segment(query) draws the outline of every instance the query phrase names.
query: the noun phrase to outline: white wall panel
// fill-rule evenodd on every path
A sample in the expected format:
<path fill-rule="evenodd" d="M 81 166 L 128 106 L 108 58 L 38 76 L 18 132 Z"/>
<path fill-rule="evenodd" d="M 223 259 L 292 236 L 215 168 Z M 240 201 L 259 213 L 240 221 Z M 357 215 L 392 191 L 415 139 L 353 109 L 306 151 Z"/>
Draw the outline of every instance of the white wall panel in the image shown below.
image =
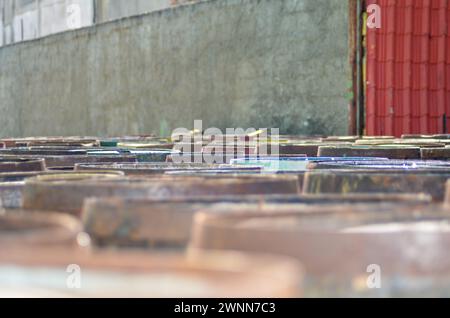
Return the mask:
<path fill-rule="evenodd" d="M 14 42 L 29 40 L 72 29 L 84 27 L 92 25 L 94 21 L 103 22 L 163 9 L 171 6 L 177 3 L 179 4 L 198 1 L 196 0 L 93 0 L 0 0 L 0 46 Z M 97 17 L 93 16 L 97 10 Z M 97 8 L 94 7 L 97 2 Z"/>
<path fill-rule="evenodd" d="M 22 14 L 15 16 L 13 25 L 14 27 L 14 42 L 18 42 L 21 41 L 34 39 L 39 37 L 38 28 L 38 10 L 34 9 L 36 10 L 27 11 Z"/>
<path fill-rule="evenodd" d="M 4 31 L 3 22 L 1 18 L 0 21 L 0 47 L 2 46 L 4 41 L 3 42 L 4 35 Z M 1 13 L 1 9 L 0 7 L 0 11 Z"/>

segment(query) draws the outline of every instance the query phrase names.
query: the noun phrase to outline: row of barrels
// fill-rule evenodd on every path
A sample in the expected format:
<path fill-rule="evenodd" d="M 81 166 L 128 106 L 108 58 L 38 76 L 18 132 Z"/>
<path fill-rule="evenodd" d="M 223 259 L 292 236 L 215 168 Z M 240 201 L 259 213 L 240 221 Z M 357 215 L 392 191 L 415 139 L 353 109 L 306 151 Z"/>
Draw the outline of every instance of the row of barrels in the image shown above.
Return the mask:
<path fill-rule="evenodd" d="M 150 136 L 115 138 L 104 141 L 93 138 L 52 138 L 34 138 L 0 141 L 5 147 L 0 153 L 0 295 L 115 297 L 252 297 L 403 296 L 448 296 L 450 283 L 450 262 L 446 252 L 450 237 L 450 171 L 447 160 L 422 160 L 418 158 L 399 158 L 397 143 L 408 142 L 421 153 L 425 149 L 446 148 L 445 136 L 405 136 L 401 139 L 338 137 L 309 139 L 291 136 L 285 145 L 313 143 L 333 143 L 332 149 L 347 149 L 349 142 L 353 148 L 382 149 L 392 148 L 391 152 L 307 155 L 298 153 L 294 156 L 235 156 L 228 164 L 170 163 L 170 141 Z M 67 288 L 67 271 L 70 266 L 80 267 L 82 274 L 82 289 Z M 381 269 L 381 287 L 369 282 L 371 269 Z M 151 152 L 166 153 L 158 158 Z"/>
<path fill-rule="evenodd" d="M 413 168 L 382 165 L 378 168 L 371 167 L 363 168 L 348 168 L 345 163 L 343 169 L 322 169 L 275 174 L 256 173 L 259 168 L 221 167 L 212 167 L 202 168 L 189 166 L 152 164 L 110 165 L 103 165 L 94 170 L 79 170 L 72 172 L 54 172 L 50 171 L 34 172 L 16 172 L 0 173 L 0 197 L 3 207 L 10 208 L 32 207 L 55 208 L 70 206 L 70 211 L 74 212 L 80 209 L 84 193 L 88 196 L 102 196 L 115 195 L 138 196 L 150 194 L 160 197 L 199 196 L 217 196 L 249 194 L 258 195 L 279 194 L 302 195 L 341 195 L 377 193 L 394 194 L 425 194 L 430 196 L 433 201 L 439 203 L 445 199 L 446 183 L 450 176 L 449 170 L 444 166 L 434 166 Z M 76 182 L 85 177 L 98 176 L 91 182 Z"/>
<path fill-rule="evenodd" d="M 180 141 L 176 138 L 159 138 L 151 136 L 132 136 L 100 140 L 93 137 L 69 137 L 6 139 L 0 139 L 0 156 L 19 156 L 31 158 L 45 157 L 49 168 L 70 168 L 76 163 L 114 162 L 157 162 L 172 161 L 172 157 L 181 153 L 192 161 L 204 163 L 204 154 L 218 156 L 223 155 L 223 163 L 230 163 L 229 160 L 244 157 L 269 157 L 275 155 L 282 158 L 303 157 L 373 157 L 404 160 L 448 160 L 450 153 L 450 139 L 445 135 L 426 136 L 406 135 L 401 138 L 387 137 L 311 137 L 287 136 L 267 136 L 263 138 L 257 135 L 251 137 L 243 136 L 201 136 L 197 138 L 195 134 Z"/>

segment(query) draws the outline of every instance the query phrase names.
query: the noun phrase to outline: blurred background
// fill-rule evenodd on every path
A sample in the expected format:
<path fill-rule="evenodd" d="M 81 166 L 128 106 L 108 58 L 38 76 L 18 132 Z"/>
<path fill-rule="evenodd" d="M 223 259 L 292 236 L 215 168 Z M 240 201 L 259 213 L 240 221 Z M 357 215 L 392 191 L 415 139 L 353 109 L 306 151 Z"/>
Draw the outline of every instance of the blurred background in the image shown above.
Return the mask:
<path fill-rule="evenodd" d="M 205 127 L 280 128 L 281 133 L 318 134 L 346 134 L 348 129 L 348 106 L 352 88 L 351 68 L 348 59 L 349 3 L 341 0 L 283 0 L 279 1 L 233 0 L 198 1 L 140 0 L 1 0 L 0 5 L 0 98 L 1 102 L 0 136 L 50 135 L 111 135 L 146 133 L 168 134 L 177 127 L 192 128 L 194 119 L 202 119 Z M 75 28 L 83 28 L 75 31 L 66 31 Z"/>

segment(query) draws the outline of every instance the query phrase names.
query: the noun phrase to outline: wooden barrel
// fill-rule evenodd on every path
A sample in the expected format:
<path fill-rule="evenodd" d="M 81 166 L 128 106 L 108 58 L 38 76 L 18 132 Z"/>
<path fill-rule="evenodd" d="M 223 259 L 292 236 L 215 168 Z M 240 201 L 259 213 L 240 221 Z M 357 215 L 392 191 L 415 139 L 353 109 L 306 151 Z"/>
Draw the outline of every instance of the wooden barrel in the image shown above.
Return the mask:
<path fill-rule="evenodd" d="M 295 207 L 267 206 L 263 209 L 258 206 L 236 206 L 225 205 L 213 207 L 195 216 L 191 246 L 196 249 L 215 250 L 233 250 L 249 252 L 262 252 L 294 257 L 300 260 L 305 268 L 305 295 L 315 297 L 343 297 L 382 296 L 386 297 L 443 296 L 448 295 L 450 278 L 450 258 L 447 251 L 450 246 L 450 212 L 438 206 L 426 207 L 422 206 L 376 205 L 365 205 L 316 207 L 308 208 L 301 206 Z M 374 277 L 374 270 L 381 275 L 382 289 L 372 288 L 367 282 Z"/>
<path fill-rule="evenodd" d="M 48 156 L 69 156 L 76 155 L 80 156 L 87 155 L 87 149 L 78 148 L 72 147 L 45 147 L 31 147 L 13 148 L 9 148 L 0 150 L 0 156 L 6 155 L 17 156 L 27 155 Z"/>
<path fill-rule="evenodd" d="M 1 139 L 2 142 L 4 142 L 7 148 L 22 147 L 45 146 L 53 146 L 74 147 L 78 147 L 97 146 L 98 142 L 96 138 L 92 137 L 75 137 L 37 137 L 17 138 Z"/>
<path fill-rule="evenodd" d="M 378 146 L 405 146 L 425 148 L 437 148 L 444 147 L 450 143 L 449 140 L 425 139 L 396 139 L 387 141 L 382 139 L 376 139 L 368 140 L 363 139 L 355 141 L 355 145 Z"/>
<path fill-rule="evenodd" d="M 140 247 L 146 248 L 157 247 L 176 247 L 181 248 L 186 246 L 191 236 L 192 221 L 196 212 L 216 204 L 230 203 L 237 204 L 258 204 L 262 207 L 267 204 L 279 204 L 283 205 L 294 204 L 316 205 L 321 204 L 335 205 L 340 204 L 373 203 L 394 202 L 414 205 L 431 203 L 430 196 L 383 194 L 354 194 L 350 195 L 269 195 L 254 196 L 250 195 L 198 197 L 173 199 L 169 198 L 165 199 L 96 198 L 87 199 L 84 203 L 82 217 L 85 231 L 90 235 L 94 243 L 103 246 Z"/>
<path fill-rule="evenodd" d="M 303 188 L 303 192 L 312 194 L 325 193 L 369 193 L 373 192 L 380 193 L 423 193 L 431 195 L 434 201 L 442 202 L 444 198 L 446 181 L 450 177 L 450 173 L 447 169 L 421 170 L 379 170 L 347 170 L 343 169 L 339 170 L 310 171 L 305 174 Z"/>
<path fill-rule="evenodd" d="M 443 148 L 427 148 L 421 149 L 421 158 L 424 160 L 446 160 L 450 159 L 450 147 L 447 147 Z"/>
<path fill-rule="evenodd" d="M 357 136 L 330 136 L 328 137 L 322 138 L 322 142 L 326 143 L 329 142 L 340 142 L 338 143 L 344 142 L 349 143 L 353 143 L 359 139 L 359 137 Z"/>
<path fill-rule="evenodd" d="M 41 247 L 46 246 L 55 247 L 59 246 L 72 247 L 76 247 L 78 243 L 79 235 L 82 231 L 82 227 L 79 221 L 75 218 L 68 215 L 35 211 L 12 210 L 0 215 L 0 250 L 7 248 L 14 248 L 18 250 L 32 246 Z"/>
<path fill-rule="evenodd" d="M 137 161 L 142 162 L 166 162 L 168 156 L 172 154 L 172 151 L 159 149 L 147 150 L 138 149 L 114 148 L 109 147 L 103 148 L 81 147 L 75 147 L 49 146 L 45 147 L 32 147 L 16 148 L 0 149 L 0 156 L 4 155 L 17 156 L 63 156 L 93 156 L 100 157 L 123 156 L 123 155 L 136 157 Z"/>
<path fill-rule="evenodd" d="M 106 148 L 102 148 L 104 149 L 90 150 L 87 151 L 87 155 L 92 156 L 102 157 L 107 156 L 125 156 L 123 155 L 131 156 L 135 156 L 138 162 L 143 163 L 162 162 L 166 162 L 168 157 L 174 152 L 170 150 L 155 149 L 151 150 L 136 149 L 118 148 L 112 148 L 110 149 Z"/>
<path fill-rule="evenodd" d="M 318 157 L 375 157 L 393 159 L 421 159 L 420 147 L 396 146 L 340 146 L 320 146 L 318 153 Z"/>
<path fill-rule="evenodd" d="M 282 144 L 278 144 L 278 154 L 302 154 L 308 157 L 317 157 L 318 153 L 319 147 L 327 145 L 336 144 L 334 143 L 312 142 L 306 142 L 302 143 Z M 277 149 L 272 145 L 261 145 L 258 150 L 258 153 L 263 153 L 267 148 L 268 154 L 273 154 L 272 149 Z M 351 143 L 339 143 L 342 145 L 351 145 Z"/>
<path fill-rule="evenodd" d="M 79 215 L 81 210 L 84 199 L 91 197 L 117 196 L 147 198 L 170 198 L 211 195 L 272 194 L 299 194 L 298 181 L 297 176 L 269 176 L 221 178 L 171 177 L 145 179 L 131 178 L 115 179 L 95 178 L 69 179 L 62 177 L 40 176 L 26 180 L 24 191 L 24 208 L 66 212 Z"/>
<path fill-rule="evenodd" d="M 156 149 L 150 150 L 144 150 L 140 149 L 142 150 L 127 150 L 131 155 L 136 156 L 138 162 L 146 163 L 157 162 L 166 162 L 168 157 L 172 154 L 171 150 Z"/>
<path fill-rule="evenodd" d="M 444 161 L 435 161 L 413 160 L 361 160 L 357 159 L 351 160 L 341 160 L 338 158 L 334 161 L 318 161 L 309 163 L 307 169 L 356 169 L 354 170 L 363 169 L 367 170 L 370 169 L 376 169 L 383 172 L 388 171 L 413 171 L 442 170 L 448 169 L 450 172 L 450 162 Z"/>
<path fill-rule="evenodd" d="M 9 172 L 21 172 L 40 171 L 44 171 L 46 167 L 44 159 L 36 159 L 14 158 L 7 158 L 0 156 L 0 173 Z"/>
<path fill-rule="evenodd" d="M 0 206 L 10 209 L 17 209 L 23 207 L 23 195 L 25 184 L 25 179 L 35 177 L 41 175 L 52 176 L 52 178 L 60 176 L 63 174 L 69 178 L 75 173 L 71 172 L 61 172 L 43 171 L 41 172 L 10 173 L 0 173 L 0 200 L 1 202 Z M 107 176 L 116 177 L 123 176 L 123 173 L 116 171 L 90 171 L 91 175 Z"/>
<path fill-rule="evenodd" d="M 134 149 L 151 150 L 155 149 L 155 150 L 159 149 L 164 150 L 171 150 L 174 148 L 174 144 L 172 143 L 165 142 L 161 143 L 155 142 L 140 142 L 126 141 L 122 141 L 117 144 L 117 146 L 129 149 Z"/>
<path fill-rule="evenodd" d="M 450 180 L 448 180 L 446 184 L 446 192 L 445 196 L 444 203 L 446 206 L 450 206 Z"/>
<path fill-rule="evenodd" d="M 244 298 L 251 297 L 260 298 L 301 297 L 302 269 L 297 261 L 281 257 L 250 255 L 234 252 L 191 252 L 188 256 L 171 254 L 155 254 L 132 252 L 99 252 L 91 253 L 69 252 L 65 250 L 30 250 L 0 249 L 0 297 L 79 297 L 168 298 Z M 76 284 L 79 277 L 82 288 L 69 288 L 68 284 Z"/>
<path fill-rule="evenodd" d="M 249 172 L 260 173 L 261 169 L 260 167 L 245 167 L 221 165 L 189 164 L 156 163 L 150 164 L 140 163 L 138 164 L 75 164 L 75 170 L 78 171 L 100 170 L 117 171 L 121 171 L 128 175 L 142 175 L 163 174 L 167 172 L 189 172 L 196 173 L 218 171 L 234 173 L 245 172 Z"/>
<path fill-rule="evenodd" d="M 24 186 L 23 180 L 18 182 L 0 182 L 0 207 L 11 209 L 17 209 L 23 206 L 23 197 L 22 193 Z"/>
<path fill-rule="evenodd" d="M 64 167 L 74 167 L 78 163 L 137 163 L 137 157 L 133 155 L 125 155 L 113 156 L 109 155 L 101 156 L 77 155 L 66 156 L 28 155 L 21 155 L 20 157 L 24 159 L 32 159 L 45 160 L 45 164 L 47 168 Z M 15 159 L 18 157 L 14 155 L 2 155 L 2 159 L 6 160 L 11 159 Z"/>
<path fill-rule="evenodd" d="M 381 140 L 379 139 L 388 140 L 393 140 L 396 138 L 393 136 L 363 136 L 359 139 L 370 140 L 374 140 L 372 139 Z"/>
<path fill-rule="evenodd" d="M 437 139 L 441 140 L 450 139 L 450 134 L 440 134 L 430 135 L 412 134 L 405 134 L 400 138 L 405 139 Z"/>

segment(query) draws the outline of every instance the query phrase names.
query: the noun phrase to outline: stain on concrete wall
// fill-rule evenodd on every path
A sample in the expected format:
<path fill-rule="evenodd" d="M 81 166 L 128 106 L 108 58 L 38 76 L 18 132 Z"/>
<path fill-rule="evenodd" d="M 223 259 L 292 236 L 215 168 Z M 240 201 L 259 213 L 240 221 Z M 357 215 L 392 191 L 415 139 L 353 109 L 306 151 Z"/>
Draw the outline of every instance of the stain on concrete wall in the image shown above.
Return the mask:
<path fill-rule="evenodd" d="M 347 2 L 342 0 L 213 0 L 190 6 L 184 6 L 111 22 L 79 30 L 62 33 L 38 40 L 0 48 L 0 136 L 89 134 L 108 135 L 159 132 L 161 122 L 165 122 L 171 130 L 177 127 L 192 127 L 195 119 L 203 119 L 205 127 L 279 127 L 283 133 L 319 134 L 345 134 L 347 125 L 347 101 L 345 97 L 348 76 L 347 55 Z"/>

